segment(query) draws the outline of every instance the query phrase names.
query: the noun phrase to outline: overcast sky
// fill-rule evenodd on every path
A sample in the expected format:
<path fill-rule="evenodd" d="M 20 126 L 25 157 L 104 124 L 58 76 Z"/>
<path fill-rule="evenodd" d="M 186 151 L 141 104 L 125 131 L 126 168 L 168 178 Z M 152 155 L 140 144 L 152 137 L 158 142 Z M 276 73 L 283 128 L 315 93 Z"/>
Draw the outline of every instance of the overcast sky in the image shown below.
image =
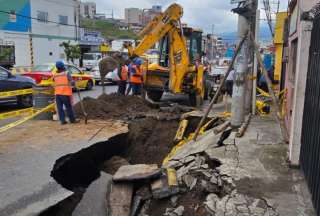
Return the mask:
<path fill-rule="evenodd" d="M 161 5 L 164 11 L 168 5 L 174 2 L 179 3 L 184 8 L 184 13 L 182 21 L 193 27 L 199 27 L 203 29 L 206 33 L 211 33 L 213 24 L 214 26 L 214 32 L 217 33 L 231 32 L 236 31 L 237 27 L 237 15 L 233 14 L 231 11 L 232 8 L 236 7 L 236 5 L 232 5 L 229 0 L 82 0 L 87 1 L 95 2 L 97 6 L 97 13 L 106 13 L 108 18 L 110 15 L 113 8 L 115 18 L 124 18 L 124 8 L 134 7 L 141 8 L 149 8 L 153 5 Z M 281 3 L 280 6 L 281 9 L 286 9 L 287 5 L 287 0 L 280 0 Z"/>

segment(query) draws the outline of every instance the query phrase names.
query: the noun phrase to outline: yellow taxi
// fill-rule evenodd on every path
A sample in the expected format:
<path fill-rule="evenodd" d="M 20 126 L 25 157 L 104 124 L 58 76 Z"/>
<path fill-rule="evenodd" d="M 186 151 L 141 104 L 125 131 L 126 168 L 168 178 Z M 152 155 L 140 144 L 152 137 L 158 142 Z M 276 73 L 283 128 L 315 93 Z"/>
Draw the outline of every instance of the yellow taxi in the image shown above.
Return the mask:
<path fill-rule="evenodd" d="M 27 72 L 23 74 L 22 75 L 30 77 L 35 80 L 36 84 L 39 85 L 45 86 L 52 85 L 53 83 L 53 74 L 55 74 L 57 70 L 54 63 L 49 63 L 47 64 L 37 65 L 32 68 L 31 71 Z M 92 75 L 90 74 L 85 73 L 75 66 L 70 64 L 65 64 L 66 70 L 71 74 L 72 78 L 75 82 L 77 88 L 91 90 L 95 84 L 95 81 Z"/>

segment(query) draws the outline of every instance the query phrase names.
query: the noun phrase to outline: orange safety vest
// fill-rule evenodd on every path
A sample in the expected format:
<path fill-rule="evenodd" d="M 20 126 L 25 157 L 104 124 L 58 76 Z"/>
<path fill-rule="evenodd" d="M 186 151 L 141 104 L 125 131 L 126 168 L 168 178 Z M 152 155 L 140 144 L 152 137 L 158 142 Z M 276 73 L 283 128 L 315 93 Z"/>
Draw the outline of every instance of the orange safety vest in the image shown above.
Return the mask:
<path fill-rule="evenodd" d="M 131 73 L 130 76 L 130 81 L 131 83 L 140 84 L 142 83 L 142 72 L 141 68 L 136 66 L 136 65 L 131 66 L 133 67 L 133 70 L 135 70 L 135 73 Z"/>
<path fill-rule="evenodd" d="M 122 81 L 126 81 L 128 77 L 128 67 L 125 65 L 121 67 L 121 79 Z"/>
<path fill-rule="evenodd" d="M 68 80 L 68 76 L 66 72 L 60 72 L 62 73 L 58 73 L 54 74 L 53 78 L 54 82 L 55 95 L 62 95 L 71 96 L 72 94 L 72 87 L 70 81 Z"/>

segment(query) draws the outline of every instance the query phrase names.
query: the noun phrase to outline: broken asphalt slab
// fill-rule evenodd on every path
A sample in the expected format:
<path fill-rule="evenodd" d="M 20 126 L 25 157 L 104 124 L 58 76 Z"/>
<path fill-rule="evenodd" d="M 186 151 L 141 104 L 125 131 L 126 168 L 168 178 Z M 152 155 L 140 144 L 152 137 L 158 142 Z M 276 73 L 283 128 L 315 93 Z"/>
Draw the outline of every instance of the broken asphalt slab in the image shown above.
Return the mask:
<path fill-rule="evenodd" d="M 6 133 L 0 135 L 0 192 L 0 215 L 33 215 L 40 212 L 64 199 L 72 194 L 72 192 L 64 188 L 55 182 L 50 176 L 50 172 L 56 159 L 57 159 L 69 153 L 76 152 L 83 148 L 87 147 L 100 140 L 108 138 L 123 131 L 128 130 L 126 126 L 123 126 L 112 123 L 105 124 L 96 123 L 92 121 L 86 126 L 82 124 L 60 126 L 58 122 L 38 121 L 30 121 L 25 124 L 12 129 Z M 89 142 L 88 140 L 100 130 L 100 132 Z"/>
<path fill-rule="evenodd" d="M 161 169 L 159 169 L 157 164 L 153 164 L 149 165 L 145 164 L 136 164 L 134 165 L 125 165 L 120 167 L 113 177 L 113 181 L 117 182 L 122 181 L 132 181 L 136 180 L 149 179 L 154 178 L 160 176 L 161 173 Z"/>
<path fill-rule="evenodd" d="M 90 184 L 90 185 L 86 190 L 80 202 L 75 209 L 72 214 L 72 216 L 86 216 L 90 215 L 99 216 L 105 216 L 108 211 L 107 206 L 107 194 L 109 193 L 111 180 L 111 176 L 102 172 L 100 178 L 99 178 Z"/>

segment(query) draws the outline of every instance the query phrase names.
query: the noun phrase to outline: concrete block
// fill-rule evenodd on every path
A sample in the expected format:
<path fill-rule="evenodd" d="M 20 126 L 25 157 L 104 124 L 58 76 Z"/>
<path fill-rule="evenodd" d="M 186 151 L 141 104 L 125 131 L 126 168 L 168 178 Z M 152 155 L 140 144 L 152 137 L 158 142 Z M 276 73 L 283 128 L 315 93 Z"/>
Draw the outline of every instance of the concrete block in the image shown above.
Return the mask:
<path fill-rule="evenodd" d="M 113 181 L 117 182 L 118 181 L 128 181 L 146 179 L 154 178 L 160 175 L 161 171 L 156 164 L 147 165 L 145 164 L 138 164 L 134 165 L 129 165 L 121 166 L 118 170 L 113 177 Z"/>
<path fill-rule="evenodd" d="M 133 188 L 132 184 L 128 183 L 116 183 L 118 184 L 113 183 L 111 186 L 111 191 L 109 199 L 109 212 L 108 216 L 129 216 L 131 211 L 132 196 L 133 192 Z"/>
<path fill-rule="evenodd" d="M 101 216 L 105 216 L 107 212 L 107 201 L 106 197 L 108 190 L 109 187 L 110 189 L 111 176 L 104 173 L 101 173 L 101 174 L 100 178 L 99 178 L 92 183 L 90 185 L 87 189 L 83 196 L 83 197 L 80 202 L 75 209 L 72 214 L 72 216 L 85 216 L 90 215 Z"/>

